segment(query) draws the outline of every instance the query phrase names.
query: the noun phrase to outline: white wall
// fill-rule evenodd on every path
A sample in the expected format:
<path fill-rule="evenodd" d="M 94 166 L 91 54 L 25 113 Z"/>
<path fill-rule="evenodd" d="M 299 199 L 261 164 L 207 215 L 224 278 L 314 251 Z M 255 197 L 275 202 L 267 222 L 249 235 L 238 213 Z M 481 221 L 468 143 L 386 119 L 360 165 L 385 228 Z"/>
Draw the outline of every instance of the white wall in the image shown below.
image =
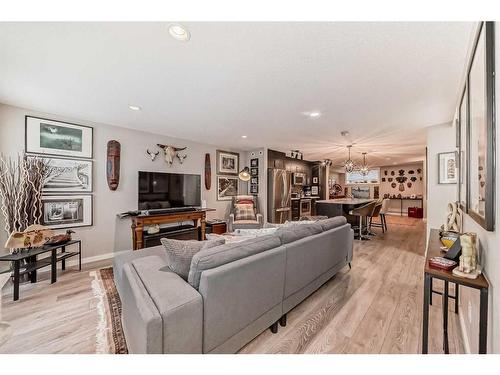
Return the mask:
<path fill-rule="evenodd" d="M 441 125 L 429 127 L 427 131 L 428 164 L 428 168 L 426 172 L 426 176 L 428 185 L 427 206 L 427 227 L 429 232 L 430 228 L 439 228 L 445 222 L 446 216 L 446 211 L 448 203 L 455 201 L 457 196 L 457 184 L 438 184 L 438 153 L 445 152 L 454 152 L 456 149 L 456 139 L 453 125 L 450 123 Z"/>
<path fill-rule="evenodd" d="M 101 256 L 113 252 L 132 248 L 130 219 L 117 219 L 116 213 L 137 209 L 137 174 L 138 170 L 200 174 L 202 178 L 202 199 L 207 201 L 207 207 L 218 210 L 208 214 L 208 218 L 225 218 L 229 209 L 228 201 L 216 201 L 216 151 L 217 147 L 108 125 L 91 123 L 77 119 L 71 119 L 0 104 L 0 151 L 5 155 L 15 156 L 24 150 L 24 137 L 25 115 L 30 115 L 71 122 L 94 127 L 94 225 L 90 227 L 75 228 L 77 238 L 81 238 L 83 243 L 83 257 L 88 258 Z M 121 144 L 121 174 L 119 188 L 115 191 L 110 191 L 107 185 L 105 164 L 107 142 L 112 139 L 118 140 Z M 179 146 L 187 146 L 186 152 L 188 156 L 182 165 L 176 160 L 172 167 L 168 167 L 161 155 L 152 163 L 145 153 L 146 149 L 157 149 L 156 143 L 169 144 Z M 212 167 L 212 184 L 210 192 L 205 189 L 204 178 L 204 159 L 207 152 L 211 153 Z M 7 236 L 0 221 L 0 244 L 5 243 Z M 240 159 L 240 167 L 244 164 L 247 154 L 242 152 Z M 240 184 L 240 191 L 246 193 L 246 184 Z"/>

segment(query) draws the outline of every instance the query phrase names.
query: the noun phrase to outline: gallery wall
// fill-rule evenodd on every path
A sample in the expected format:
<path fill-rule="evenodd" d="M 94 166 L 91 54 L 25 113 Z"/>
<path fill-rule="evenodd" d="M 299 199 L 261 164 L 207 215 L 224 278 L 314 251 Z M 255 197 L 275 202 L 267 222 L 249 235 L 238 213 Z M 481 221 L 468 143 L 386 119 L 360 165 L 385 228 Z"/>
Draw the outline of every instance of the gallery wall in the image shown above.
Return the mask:
<path fill-rule="evenodd" d="M 116 214 L 126 211 L 137 209 L 137 174 L 139 170 L 162 172 L 202 174 L 202 200 L 206 200 L 208 208 L 216 208 L 216 212 L 209 212 L 208 218 L 226 218 L 229 211 L 229 202 L 216 200 L 216 151 L 217 147 L 174 138 L 107 125 L 87 122 L 79 119 L 65 118 L 49 114 L 0 104 L 0 152 L 8 156 L 16 156 L 24 151 L 25 116 L 29 115 L 94 127 L 94 175 L 93 188 L 94 206 L 93 215 L 94 221 L 93 226 L 76 228 L 74 237 L 82 239 L 83 245 L 82 256 L 87 262 L 108 257 L 114 252 L 132 248 L 130 219 L 119 219 Z M 121 143 L 121 174 L 119 188 L 112 192 L 108 187 L 106 177 L 106 143 L 113 138 Z M 177 159 L 171 167 L 168 166 L 161 153 L 153 163 L 146 153 L 146 148 L 157 150 L 156 143 L 187 147 L 183 152 L 188 155 L 181 165 Z M 212 169 L 211 191 L 206 191 L 204 181 L 204 165 L 205 153 L 211 153 Z M 6 243 L 7 235 L 3 229 L 3 217 L 0 221 L 0 244 Z M 247 153 L 240 152 L 240 165 L 241 169 L 247 158 Z M 240 181 L 239 188 L 242 193 L 247 193 L 247 184 Z"/>

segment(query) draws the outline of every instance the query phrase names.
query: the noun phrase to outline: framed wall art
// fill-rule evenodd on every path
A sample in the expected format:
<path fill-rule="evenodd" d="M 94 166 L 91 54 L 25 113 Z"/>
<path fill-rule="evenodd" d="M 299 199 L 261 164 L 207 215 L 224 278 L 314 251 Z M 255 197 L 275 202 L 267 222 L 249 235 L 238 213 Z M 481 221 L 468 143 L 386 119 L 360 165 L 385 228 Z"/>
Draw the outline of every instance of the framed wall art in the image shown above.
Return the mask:
<path fill-rule="evenodd" d="M 454 150 L 453 152 L 441 153 L 438 154 L 438 184 L 453 184 L 457 183 L 457 172 L 456 153 Z"/>
<path fill-rule="evenodd" d="M 239 171 L 239 154 L 237 153 L 227 151 L 217 150 L 216 155 L 217 153 L 217 174 L 234 175 L 238 175 Z"/>
<path fill-rule="evenodd" d="M 91 226 L 93 223 L 93 200 L 92 195 L 70 195 L 66 196 L 42 196 L 42 224 L 54 229 L 59 229 L 77 227 Z"/>
<path fill-rule="evenodd" d="M 257 158 L 252 158 L 250 161 L 250 167 L 258 167 L 259 165 L 259 159 Z"/>
<path fill-rule="evenodd" d="M 231 200 L 234 196 L 238 195 L 238 190 L 239 178 L 230 176 L 217 176 L 217 200 L 223 201 L 226 200 Z"/>
<path fill-rule="evenodd" d="M 92 158 L 93 154 L 93 128 L 91 127 L 29 116 L 25 116 L 25 149 L 26 153 L 53 155 L 80 158 Z"/>
<path fill-rule="evenodd" d="M 92 192 L 93 178 L 93 162 L 90 160 L 68 159 L 64 158 L 46 157 L 40 157 L 45 163 L 47 167 L 47 171 L 42 190 L 43 193 L 88 193 Z"/>

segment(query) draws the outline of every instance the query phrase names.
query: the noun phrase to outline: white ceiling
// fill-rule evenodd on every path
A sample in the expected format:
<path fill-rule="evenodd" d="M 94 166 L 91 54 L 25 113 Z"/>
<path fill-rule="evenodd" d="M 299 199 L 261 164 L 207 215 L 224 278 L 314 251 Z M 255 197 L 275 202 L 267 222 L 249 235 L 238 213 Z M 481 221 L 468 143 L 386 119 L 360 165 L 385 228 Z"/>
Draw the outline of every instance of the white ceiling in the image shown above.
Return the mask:
<path fill-rule="evenodd" d="M 425 153 L 425 127 L 451 121 L 457 97 L 473 23 L 185 23 L 191 33 L 190 42 L 179 42 L 169 36 L 166 23 L 0 23 L 0 102 L 89 121 L 105 123 L 228 147 L 247 149 L 264 146 L 281 150 L 301 149 L 309 160 L 329 158 L 340 164 L 346 158 L 345 143 L 356 142 L 352 152 L 357 159 L 363 150 L 368 152 L 368 161 L 377 165 L 422 160 Z M 323 115 L 315 120 L 304 116 L 303 111 L 320 110 Z M 341 139 L 340 130 L 350 130 L 350 139 Z M 141 106 L 143 111 L 135 112 L 128 109 L 129 104 Z"/>

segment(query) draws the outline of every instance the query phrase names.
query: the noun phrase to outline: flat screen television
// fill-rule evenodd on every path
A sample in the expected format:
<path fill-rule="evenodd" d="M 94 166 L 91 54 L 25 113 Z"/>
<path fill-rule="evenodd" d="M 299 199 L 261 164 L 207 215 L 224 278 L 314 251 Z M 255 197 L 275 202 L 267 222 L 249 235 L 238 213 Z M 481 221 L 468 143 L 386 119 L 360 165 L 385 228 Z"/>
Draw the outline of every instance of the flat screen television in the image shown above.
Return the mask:
<path fill-rule="evenodd" d="M 138 184 L 138 210 L 145 210 L 163 209 L 172 208 L 195 207 L 201 206 L 201 176 L 194 174 L 186 174 L 166 173 L 139 171 Z"/>

